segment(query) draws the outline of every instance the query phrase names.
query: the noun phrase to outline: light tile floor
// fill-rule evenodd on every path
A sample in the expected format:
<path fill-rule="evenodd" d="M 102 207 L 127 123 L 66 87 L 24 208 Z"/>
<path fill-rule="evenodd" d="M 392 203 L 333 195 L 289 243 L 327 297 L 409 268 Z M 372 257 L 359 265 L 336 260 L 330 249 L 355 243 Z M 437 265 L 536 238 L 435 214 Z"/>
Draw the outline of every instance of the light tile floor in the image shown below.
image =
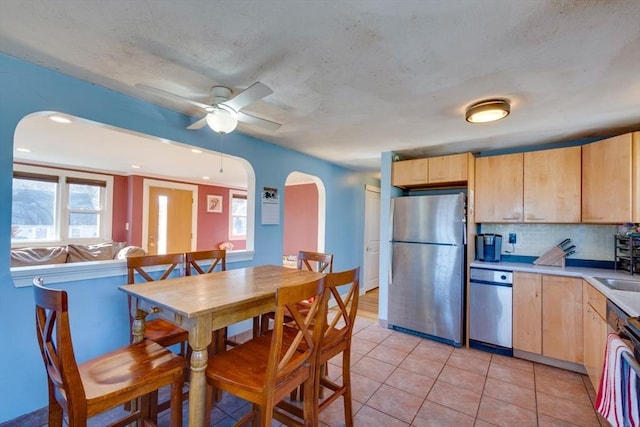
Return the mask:
<path fill-rule="evenodd" d="M 609 426 L 605 421 L 600 419 L 593 408 L 594 390 L 586 376 L 533 362 L 491 354 L 471 349 L 461 349 L 381 327 L 375 320 L 359 317 L 354 328 L 351 368 L 353 393 L 354 423 L 356 427 L 385 426 L 461 426 Z M 229 426 L 249 409 L 249 404 L 226 394 L 214 411 L 213 426 Z M 321 427 L 344 427 L 343 407 L 341 398 L 320 415 Z M 329 376 L 336 377 L 341 376 L 341 358 L 334 358 L 329 364 Z"/>
<path fill-rule="evenodd" d="M 594 391 L 587 376 L 523 360 L 495 355 L 471 349 L 460 349 L 381 327 L 375 320 L 359 316 L 354 329 L 351 367 L 354 417 L 355 427 L 402 426 L 461 426 L 607 426 L 606 421 L 600 419 L 593 408 Z M 212 411 L 212 426 L 230 426 L 250 409 L 249 403 L 227 394 Z M 320 414 L 321 427 L 344 427 L 342 398 Z M 329 363 L 329 376 L 336 377 L 341 376 L 341 359 L 335 358 Z M 107 415 L 91 419 L 90 426 L 104 426 Z M 168 411 L 160 415 L 158 426 L 169 426 Z M 184 425 L 188 426 L 188 410 L 185 402 Z"/>

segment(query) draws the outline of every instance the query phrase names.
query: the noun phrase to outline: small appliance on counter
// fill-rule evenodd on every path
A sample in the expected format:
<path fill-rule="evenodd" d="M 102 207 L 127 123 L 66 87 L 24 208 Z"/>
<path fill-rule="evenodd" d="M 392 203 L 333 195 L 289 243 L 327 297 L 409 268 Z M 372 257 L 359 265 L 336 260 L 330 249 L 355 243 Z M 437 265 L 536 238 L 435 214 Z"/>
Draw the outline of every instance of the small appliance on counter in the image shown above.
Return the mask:
<path fill-rule="evenodd" d="M 487 262 L 501 262 L 502 239 L 502 235 L 489 233 L 481 234 L 476 235 L 476 260 Z"/>

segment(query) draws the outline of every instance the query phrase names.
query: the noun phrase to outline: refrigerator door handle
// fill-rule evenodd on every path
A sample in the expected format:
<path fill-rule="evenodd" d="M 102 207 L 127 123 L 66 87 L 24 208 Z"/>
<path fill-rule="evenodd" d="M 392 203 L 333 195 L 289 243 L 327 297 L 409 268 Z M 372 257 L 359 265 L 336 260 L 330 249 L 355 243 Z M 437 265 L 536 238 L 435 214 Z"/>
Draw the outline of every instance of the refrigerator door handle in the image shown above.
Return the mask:
<path fill-rule="evenodd" d="M 394 240 L 394 220 L 395 200 L 393 199 L 392 198 L 391 203 L 389 217 L 389 232 L 390 240 Z"/>
<path fill-rule="evenodd" d="M 389 286 L 392 285 L 393 269 L 393 243 L 391 243 L 390 246 L 389 262 L 388 269 L 388 282 Z"/>

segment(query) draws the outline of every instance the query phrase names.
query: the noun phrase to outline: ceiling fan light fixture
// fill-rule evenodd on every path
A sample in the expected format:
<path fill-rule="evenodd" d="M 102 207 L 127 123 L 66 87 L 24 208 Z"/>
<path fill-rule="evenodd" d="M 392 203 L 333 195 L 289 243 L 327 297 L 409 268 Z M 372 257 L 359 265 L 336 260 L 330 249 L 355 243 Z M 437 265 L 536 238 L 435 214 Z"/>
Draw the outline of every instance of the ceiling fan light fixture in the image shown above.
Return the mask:
<path fill-rule="evenodd" d="M 219 134 L 227 134 L 231 132 L 236 128 L 238 123 L 237 112 L 221 103 L 215 110 L 207 114 L 206 121 L 209 127 Z"/>
<path fill-rule="evenodd" d="M 485 123 L 499 120 L 509 115 L 510 111 L 510 105 L 507 100 L 495 99 L 490 100 L 483 100 L 468 107 L 466 111 L 466 121 L 473 123 Z"/>

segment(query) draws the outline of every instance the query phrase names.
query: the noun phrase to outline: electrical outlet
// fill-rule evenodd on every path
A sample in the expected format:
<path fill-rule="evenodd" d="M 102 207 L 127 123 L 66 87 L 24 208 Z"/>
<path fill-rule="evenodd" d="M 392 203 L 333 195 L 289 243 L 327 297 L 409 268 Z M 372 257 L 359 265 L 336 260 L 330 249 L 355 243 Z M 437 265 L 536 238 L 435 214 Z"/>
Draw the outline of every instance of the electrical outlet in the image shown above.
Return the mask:
<path fill-rule="evenodd" d="M 517 242 L 517 238 L 516 233 L 509 233 L 508 238 L 508 243 L 512 244 L 516 244 Z"/>

